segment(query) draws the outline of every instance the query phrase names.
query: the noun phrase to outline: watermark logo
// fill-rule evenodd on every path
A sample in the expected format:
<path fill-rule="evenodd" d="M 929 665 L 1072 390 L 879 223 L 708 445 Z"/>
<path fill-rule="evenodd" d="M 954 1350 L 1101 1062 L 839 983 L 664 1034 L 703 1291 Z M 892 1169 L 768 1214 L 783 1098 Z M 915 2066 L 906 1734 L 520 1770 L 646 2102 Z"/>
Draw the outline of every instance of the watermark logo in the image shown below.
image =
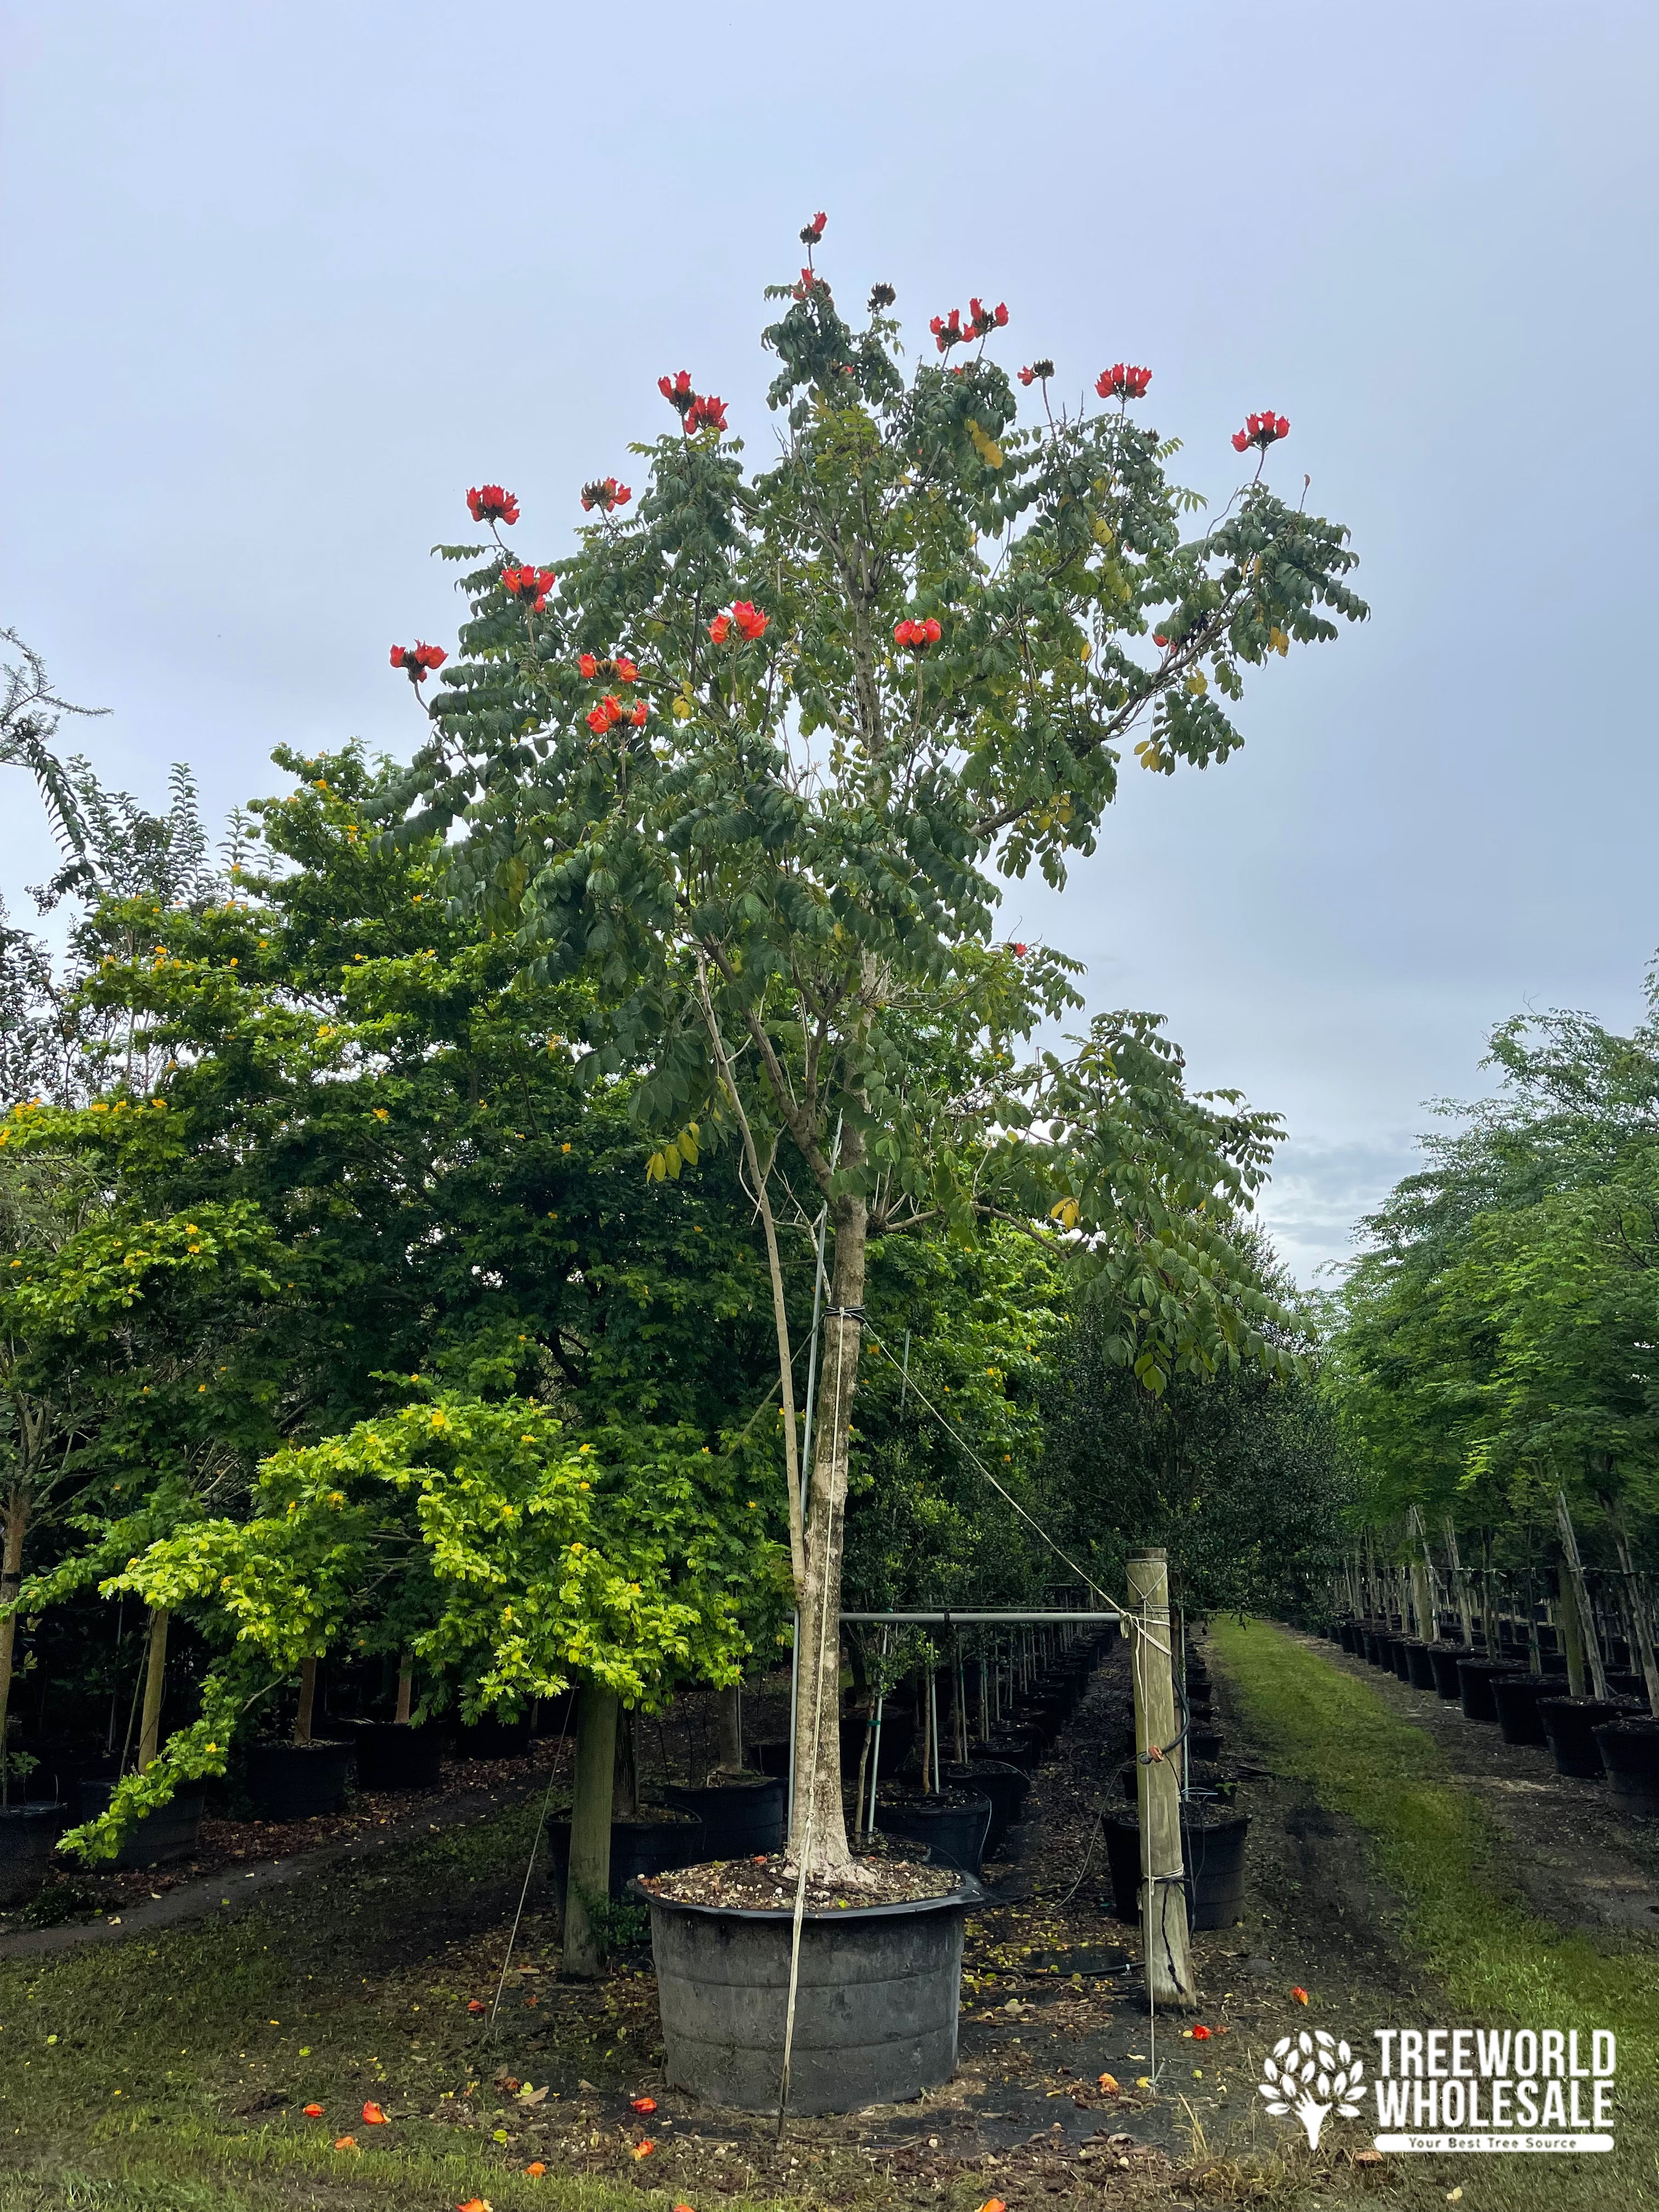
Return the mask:
<path fill-rule="evenodd" d="M 1373 2031 L 1378 2054 L 1371 2074 L 1346 2043 L 1322 2029 L 1281 2037 L 1264 2060 L 1258 2090 L 1270 2112 L 1299 2122 L 1312 2150 L 1330 2116 L 1372 2121 L 1376 2149 L 1393 2153 L 1592 2153 L 1611 2151 L 1617 2056 L 1616 2038 L 1607 2030 L 1401 2028 Z"/>
<path fill-rule="evenodd" d="M 1325 2120 L 1334 2110 L 1345 2118 L 1359 2117 L 1364 2090 L 1364 2061 L 1354 2057 L 1348 2044 L 1322 2030 L 1281 2037 L 1262 2064 L 1263 2081 L 1257 2086 L 1269 2112 L 1282 2116 L 1293 2114 L 1304 2127 L 1310 2149 L 1316 2148 Z"/>

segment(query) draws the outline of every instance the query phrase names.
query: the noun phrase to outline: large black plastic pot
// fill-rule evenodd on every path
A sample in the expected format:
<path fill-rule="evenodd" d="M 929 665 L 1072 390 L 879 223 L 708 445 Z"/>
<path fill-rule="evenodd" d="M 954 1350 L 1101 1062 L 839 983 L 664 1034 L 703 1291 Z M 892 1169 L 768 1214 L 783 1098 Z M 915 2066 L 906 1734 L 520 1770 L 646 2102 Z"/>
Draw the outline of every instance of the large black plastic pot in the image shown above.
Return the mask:
<path fill-rule="evenodd" d="M 1213 1760 L 1220 1756 L 1223 1741 L 1221 1732 L 1211 1727 L 1195 1725 L 1189 1728 L 1186 1740 L 1186 1747 L 1191 1759 L 1201 1761 Z"/>
<path fill-rule="evenodd" d="M 1492 1690 L 1493 1677 L 1513 1674 L 1518 1671 L 1511 1662 L 1469 1658 L 1459 1660 L 1457 1668 L 1462 1711 L 1472 1720 L 1496 1724 L 1498 1717 Z"/>
<path fill-rule="evenodd" d="M 1042 1760 L 1042 1748 L 1036 1738 L 1020 1731 L 1000 1735 L 988 1741 L 974 1741 L 969 1746 L 970 1759 L 974 1760 L 986 1759 L 1011 1764 L 1019 1768 L 1029 1777 L 1034 1776 Z"/>
<path fill-rule="evenodd" d="M 886 1705 L 881 1716 L 880 1770 L 890 1774 L 897 1771 L 915 1745 L 916 1732 L 913 1715 L 900 1708 Z M 867 1716 L 860 1715 L 841 1723 L 840 1739 L 841 1771 L 844 1779 L 855 1780 L 868 1739 L 872 1758 L 874 1754 L 874 1737 Z M 784 1744 L 785 1758 L 778 1771 L 787 1774 L 787 1745 Z"/>
<path fill-rule="evenodd" d="M 304 1745 L 286 1741 L 257 1741 L 248 1747 L 246 1769 L 247 1789 L 258 1818 L 273 1821 L 291 1821 L 337 1814 L 343 1809 L 355 1757 L 355 1746 L 348 1741 L 316 1740 Z"/>
<path fill-rule="evenodd" d="M 1233 1926 L 1243 1916 L 1244 1909 L 1244 1848 L 1251 1816 L 1234 1812 L 1211 1816 L 1190 1803 L 1182 1808 L 1182 1854 L 1189 1903 L 1189 1925 L 1198 1932 Z M 1139 1919 L 1140 1849 L 1138 1818 L 1128 1814 L 1106 1816 L 1103 1822 L 1116 1917 L 1133 1923 Z"/>
<path fill-rule="evenodd" d="M 1343 1651 L 1352 1654 L 1356 1648 L 1356 1625 L 1350 1620 L 1344 1619 L 1339 1625 L 1338 1639 Z"/>
<path fill-rule="evenodd" d="M 1556 1697 L 1540 1699 L 1537 1710 L 1559 1772 L 1583 1778 L 1600 1778 L 1604 1771 L 1595 1731 L 1600 1726 L 1635 1717 L 1634 1709 L 1628 1704 L 1607 1700 Z"/>
<path fill-rule="evenodd" d="M 637 1875 L 658 1873 L 701 1863 L 706 1856 L 703 1824 L 700 1819 L 684 1816 L 669 1819 L 613 1820 L 611 1826 L 609 1890 L 612 1900 L 621 1900 L 629 1885 Z M 547 1829 L 553 1881 L 562 1909 L 568 1883 L 571 1825 L 568 1817 L 550 1820 Z"/>
<path fill-rule="evenodd" d="M 995 1856 L 1011 1827 L 1018 1820 L 1030 1784 L 1030 1778 L 1018 1767 L 1008 1762 L 988 1760 L 945 1765 L 941 1773 L 946 1786 L 975 1791 L 989 1798 L 993 1812 L 981 1856 Z"/>
<path fill-rule="evenodd" d="M 439 1782 L 443 1749 L 443 1734 L 434 1728 L 397 1723 L 356 1723 L 353 1730 L 359 1788 L 368 1792 L 434 1787 Z"/>
<path fill-rule="evenodd" d="M 1394 1642 L 1392 1656 L 1395 1674 L 1403 1682 L 1410 1682 L 1410 1656 L 1413 1645 L 1419 1639 L 1398 1637 Z"/>
<path fill-rule="evenodd" d="M 1431 1692 L 1437 1690 L 1432 1647 L 1425 1642 L 1414 1640 L 1407 1646 L 1407 1679 L 1411 1686 Z"/>
<path fill-rule="evenodd" d="M 760 1777 L 697 1786 L 665 1786 L 663 1794 L 665 1802 L 697 1816 L 703 1824 L 702 1848 L 710 1860 L 720 1860 L 772 1852 L 783 1847 L 787 1833 L 786 1784 L 781 1777 Z"/>
<path fill-rule="evenodd" d="M 992 1818 L 992 1800 L 976 1790 L 952 1790 L 941 1799 L 878 1796 L 877 1825 L 885 1833 L 927 1845 L 930 1863 L 953 1867 L 967 1874 L 978 1873 Z"/>
<path fill-rule="evenodd" d="M 1449 1700 L 1461 1698 L 1461 1686 L 1458 1677 L 1458 1664 L 1467 1655 L 1461 1645 L 1443 1643 L 1428 1647 L 1434 1689 L 1439 1697 Z"/>
<path fill-rule="evenodd" d="M 1645 1678 L 1642 1674 L 1621 1669 L 1608 1669 L 1606 1678 L 1608 1694 L 1613 1697 L 1638 1700 L 1644 1709 L 1647 1704 Z"/>
<path fill-rule="evenodd" d="M 518 1721 L 506 1721 L 491 1717 L 470 1723 L 457 1723 L 453 1732 L 453 1747 L 457 1758 L 495 1761 L 514 1759 L 528 1756 L 532 1729 L 528 1714 Z"/>
<path fill-rule="evenodd" d="M 167 1804 L 145 1816 L 128 1832 L 127 1838 L 114 1860 L 102 1863 L 124 1870 L 137 1869 L 187 1856 L 196 1849 L 205 1793 L 200 1786 L 186 1785 L 178 1790 Z M 95 1820 L 106 1812 L 116 1785 L 113 1778 L 84 1778 L 79 1786 L 79 1813 L 82 1822 Z"/>
<path fill-rule="evenodd" d="M 1613 1802 L 1625 1812 L 1659 1818 L 1659 1718 L 1631 1718 L 1599 1726 L 1594 1731 Z"/>
<path fill-rule="evenodd" d="M 1538 1710 L 1540 1699 L 1558 1694 L 1556 1687 L 1547 1677 L 1522 1674 L 1494 1676 L 1492 1686 L 1500 1732 L 1505 1743 L 1543 1746 L 1547 1740 Z"/>
<path fill-rule="evenodd" d="M 970 1876 L 946 1895 L 915 1902 L 806 1913 L 802 1929 L 791 2064 L 790 2112 L 808 2116 L 909 2100 L 949 2080 L 956 2069 L 964 1911 L 985 1894 Z M 750 1910 L 676 1903 L 636 1890 L 649 1909 L 669 2084 L 708 2103 L 760 2112 L 777 2110 L 791 1957 L 793 1915 L 788 1909 Z"/>
<path fill-rule="evenodd" d="M 34 1897 L 52 1865 L 56 1842 L 66 1825 L 68 1809 L 65 1804 L 54 1802 L 12 1805 L 0 1809 L 0 1906 L 12 1905 Z"/>

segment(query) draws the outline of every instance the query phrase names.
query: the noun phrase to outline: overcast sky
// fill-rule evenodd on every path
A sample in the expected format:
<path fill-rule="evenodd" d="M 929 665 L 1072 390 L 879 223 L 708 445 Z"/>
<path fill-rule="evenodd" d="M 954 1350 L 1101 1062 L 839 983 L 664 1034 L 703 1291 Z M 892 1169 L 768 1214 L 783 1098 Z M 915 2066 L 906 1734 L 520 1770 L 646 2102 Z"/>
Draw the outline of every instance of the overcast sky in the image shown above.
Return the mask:
<path fill-rule="evenodd" d="M 1428 1097 L 1471 1091 L 1486 1030 L 1516 1008 L 1570 1003 L 1628 1024 L 1659 929 L 1651 859 L 1659 774 L 1647 683 L 1658 446 L 1654 404 L 1657 9 L 1598 0 L 1395 4 L 983 4 L 466 8 L 452 0 L 9 2 L 0 123 L 7 336 L 0 354 L 0 605 L 71 696 L 114 711 L 84 733 L 102 774 L 158 803 L 168 761 L 189 759 L 215 811 L 277 786 L 273 744 L 410 746 L 416 721 L 386 647 L 416 635 L 453 644 L 457 603 L 426 549 L 463 531 L 466 485 L 504 481 L 524 501 L 526 549 L 564 545 L 585 477 L 630 471 L 627 445 L 664 427 L 656 375 L 682 367 L 726 398 L 753 455 L 770 451 L 759 288 L 794 273 L 800 223 L 829 211 L 819 267 L 849 301 L 886 278 L 915 331 L 973 291 L 1008 301 L 1007 366 L 1050 353 L 1069 389 L 1123 357 L 1154 368 L 1144 418 L 1186 441 L 1176 469 L 1212 496 L 1234 483 L 1231 431 L 1266 404 L 1291 418 L 1273 478 L 1352 527 L 1370 625 L 1262 672 L 1246 696 L 1244 751 L 1207 775 L 1127 776 L 1123 803 L 1063 899 L 1010 885 L 1009 933 L 1045 933 L 1088 960 L 1091 1003 L 1164 1011 L 1200 1083 L 1237 1085 L 1290 1125 L 1266 1215 L 1300 1274 L 1347 1250 L 1348 1224 L 1407 1168 Z M 50 851 L 26 782 L 3 791 L 3 887 L 15 912 Z"/>

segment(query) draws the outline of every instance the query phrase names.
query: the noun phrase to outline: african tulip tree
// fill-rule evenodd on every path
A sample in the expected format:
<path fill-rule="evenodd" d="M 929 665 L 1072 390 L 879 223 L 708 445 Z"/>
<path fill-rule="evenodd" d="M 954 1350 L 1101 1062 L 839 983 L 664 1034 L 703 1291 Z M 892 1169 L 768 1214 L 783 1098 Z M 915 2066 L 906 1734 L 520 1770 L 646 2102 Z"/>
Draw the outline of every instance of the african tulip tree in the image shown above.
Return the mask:
<path fill-rule="evenodd" d="M 1182 535 L 1198 501 L 1165 477 L 1172 447 L 1133 415 L 1149 373 L 1103 371 L 1099 411 L 1051 410 L 1048 362 L 1020 373 L 1046 403 L 1035 428 L 1021 428 L 1011 378 L 985 349 L 1007 312 L 980 306 L 934 319 L 935 357 L 902 374 L 891 287 L 878 284 L 855 330 L 809 260 L 763 340 L 780 364 L 769 396 L 787 431 L 777 461 L 751 474 L 719 400 L 681 373 L 659 380 L 677 423 L 648 447 L 638 502 L 611 478 L 588 484 L 574 544 L 541 567 L 507 544 L 503 499 L 477 501 L 495 542 L 443 549 L 466 562 L 471 617 L 425 709 L 432 724 L 400 796 L 403 834 L 451 833 L 454 896 L 480 905 L 538 975 L 587 975 L 606 1011 L 587 1040 L 592 1078 L 643 1065 L 642 1106 L 665 1134 L 718 1113 L 740 1133 L 769 1236 L 824 1208 L 834 1236 L 807 1496 L 800 1504 L 786 1318 L 778 1318 L 793 1563 L 803 1626 L 793 1844 L 814 1873 L 850 1880 L 834 1742 L 836 1631 L 850 1412 L 861 1352 L 867 1238 L 921 1226 L 963 1235 L 999 1217 L 1064 1243 L 1110 1283 L 1116 1352 L 1155 1389 L 1170 1372 L 1273 1354 L 1255 1324 L 1266 1308 L 1212 1217 L 1242 1202 L 1264 1168 L 1271 1123 L 1183 1091 L 1179 1057 L 1144 1017 L 1101 1019 L 1071 1060 L 1013 1049 L 1075 999 L 1063 960 L 992 940 L 997 874 L 1063 879 L 1072 854 L 1091 852 L 1128 743 L 1148 769 L 1221 762 L 1242 742 L 1228 714 L 1248 667 L 1364 614 L 1344 580 L 1354 562 L 1342 528 L 1285 505 L 1262 479 L 1261 461 L 1289 425 L 1269 412 L 1240 433 L 1258 471 L 1209 528 Z M 418 701 L 429 667 L 404 658 Z"/>

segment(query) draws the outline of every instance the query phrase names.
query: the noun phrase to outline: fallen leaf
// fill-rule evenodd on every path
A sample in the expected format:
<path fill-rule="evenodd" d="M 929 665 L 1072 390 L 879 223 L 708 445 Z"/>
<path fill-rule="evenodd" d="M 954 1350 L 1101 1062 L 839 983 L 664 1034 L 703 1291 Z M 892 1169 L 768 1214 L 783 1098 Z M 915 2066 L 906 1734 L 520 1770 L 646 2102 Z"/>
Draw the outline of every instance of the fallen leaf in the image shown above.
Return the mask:
<path fill-rule="evenodd" d="M 525 2169 L 526 2175 L 539 2177 L 545 2173 L 546 2168 L 544 2162 L 538 2160 L 528 2163 Z"/>
<path fill-rule="evenodd" d="M 303 2106 L 303 2116 L 313 2118 L 323 2117 L 324 2107 L 320 2103 L 313 2102 Z"/>
<path fill-rule="evenodd" d="M 362 2118 L 365 2123 L 373 2125 L 387 2125 L 387 2119 L 382 2107 L 376 2102 L 371 2100 L 363 2104 Z"/>
<path fill-rule="evenodd" d="M 545 2084 L 538 2089 L 526 2082 L 519 2093 L 519 2100 L 528 2105 L 536 2106 L 544 2103 L 550 2094 L 550 2085 Z"/>
<path fill-rule="evenodd" d="M 1449 2203 L 1457 2203 L 1462 2201 L 1463 2194 L 1462 2185 L 1455 2187 L 1446 2194 L 1445 2201 Z"/>
<path fill-rule="evenodd" d="M 654 2142 L 649 2138 L 646 2138 L 633 2147 L 632 2156 L 637 2161 L 642 2160 L 653 2153 L 655 2148 Z"/>
<path fill-rule="evenodd" d="M 595 2085 L 585 2079 L 579 2079 L 578 2087 L 579 2091 L 589 2094 L 597 2094 Z"/>
<path fill-rule="evenodd" d="M 1352 2164 L 1366 2167 L 1380 2166 L 1384 2162 L 1383 2154 L 1374 2148 L 1364 2148 L 1352 2153 Z"/>
<path fill-rule="evenodd" d="M 1310 2002 L 1308 1991 L 1299 1985 L 1292 1986 L 1291 1993 L 1295 2001 L 1305 2007 Z"/>
<path fill-rule="evenodd" d="M 1149 2076 L 1137 2077 L 1135 2087 L 1145 2089 L 1150 2089 L 1152 2086 Z"/>
<path fill-rule="evenodd" d="M 641 2115 L 650 2115 L 657 2110 L 656 2100 L 647 2096 L 640 2096 L 630 2100 L 630 2109 Z"/>
<path fill-rule="evenodd" d="M 988 2200 L 979 2209 L 979 2212 L 1006 2212 L 1006 2201 L 994 2197 Z"/>
<path fill-rule="evenodd" d="M 349 2135 L 344 2135 L 334 2140 L 333 2147 L 337 2151 L 355 2150 L 358 2148 L 355 2137 Z"/>

